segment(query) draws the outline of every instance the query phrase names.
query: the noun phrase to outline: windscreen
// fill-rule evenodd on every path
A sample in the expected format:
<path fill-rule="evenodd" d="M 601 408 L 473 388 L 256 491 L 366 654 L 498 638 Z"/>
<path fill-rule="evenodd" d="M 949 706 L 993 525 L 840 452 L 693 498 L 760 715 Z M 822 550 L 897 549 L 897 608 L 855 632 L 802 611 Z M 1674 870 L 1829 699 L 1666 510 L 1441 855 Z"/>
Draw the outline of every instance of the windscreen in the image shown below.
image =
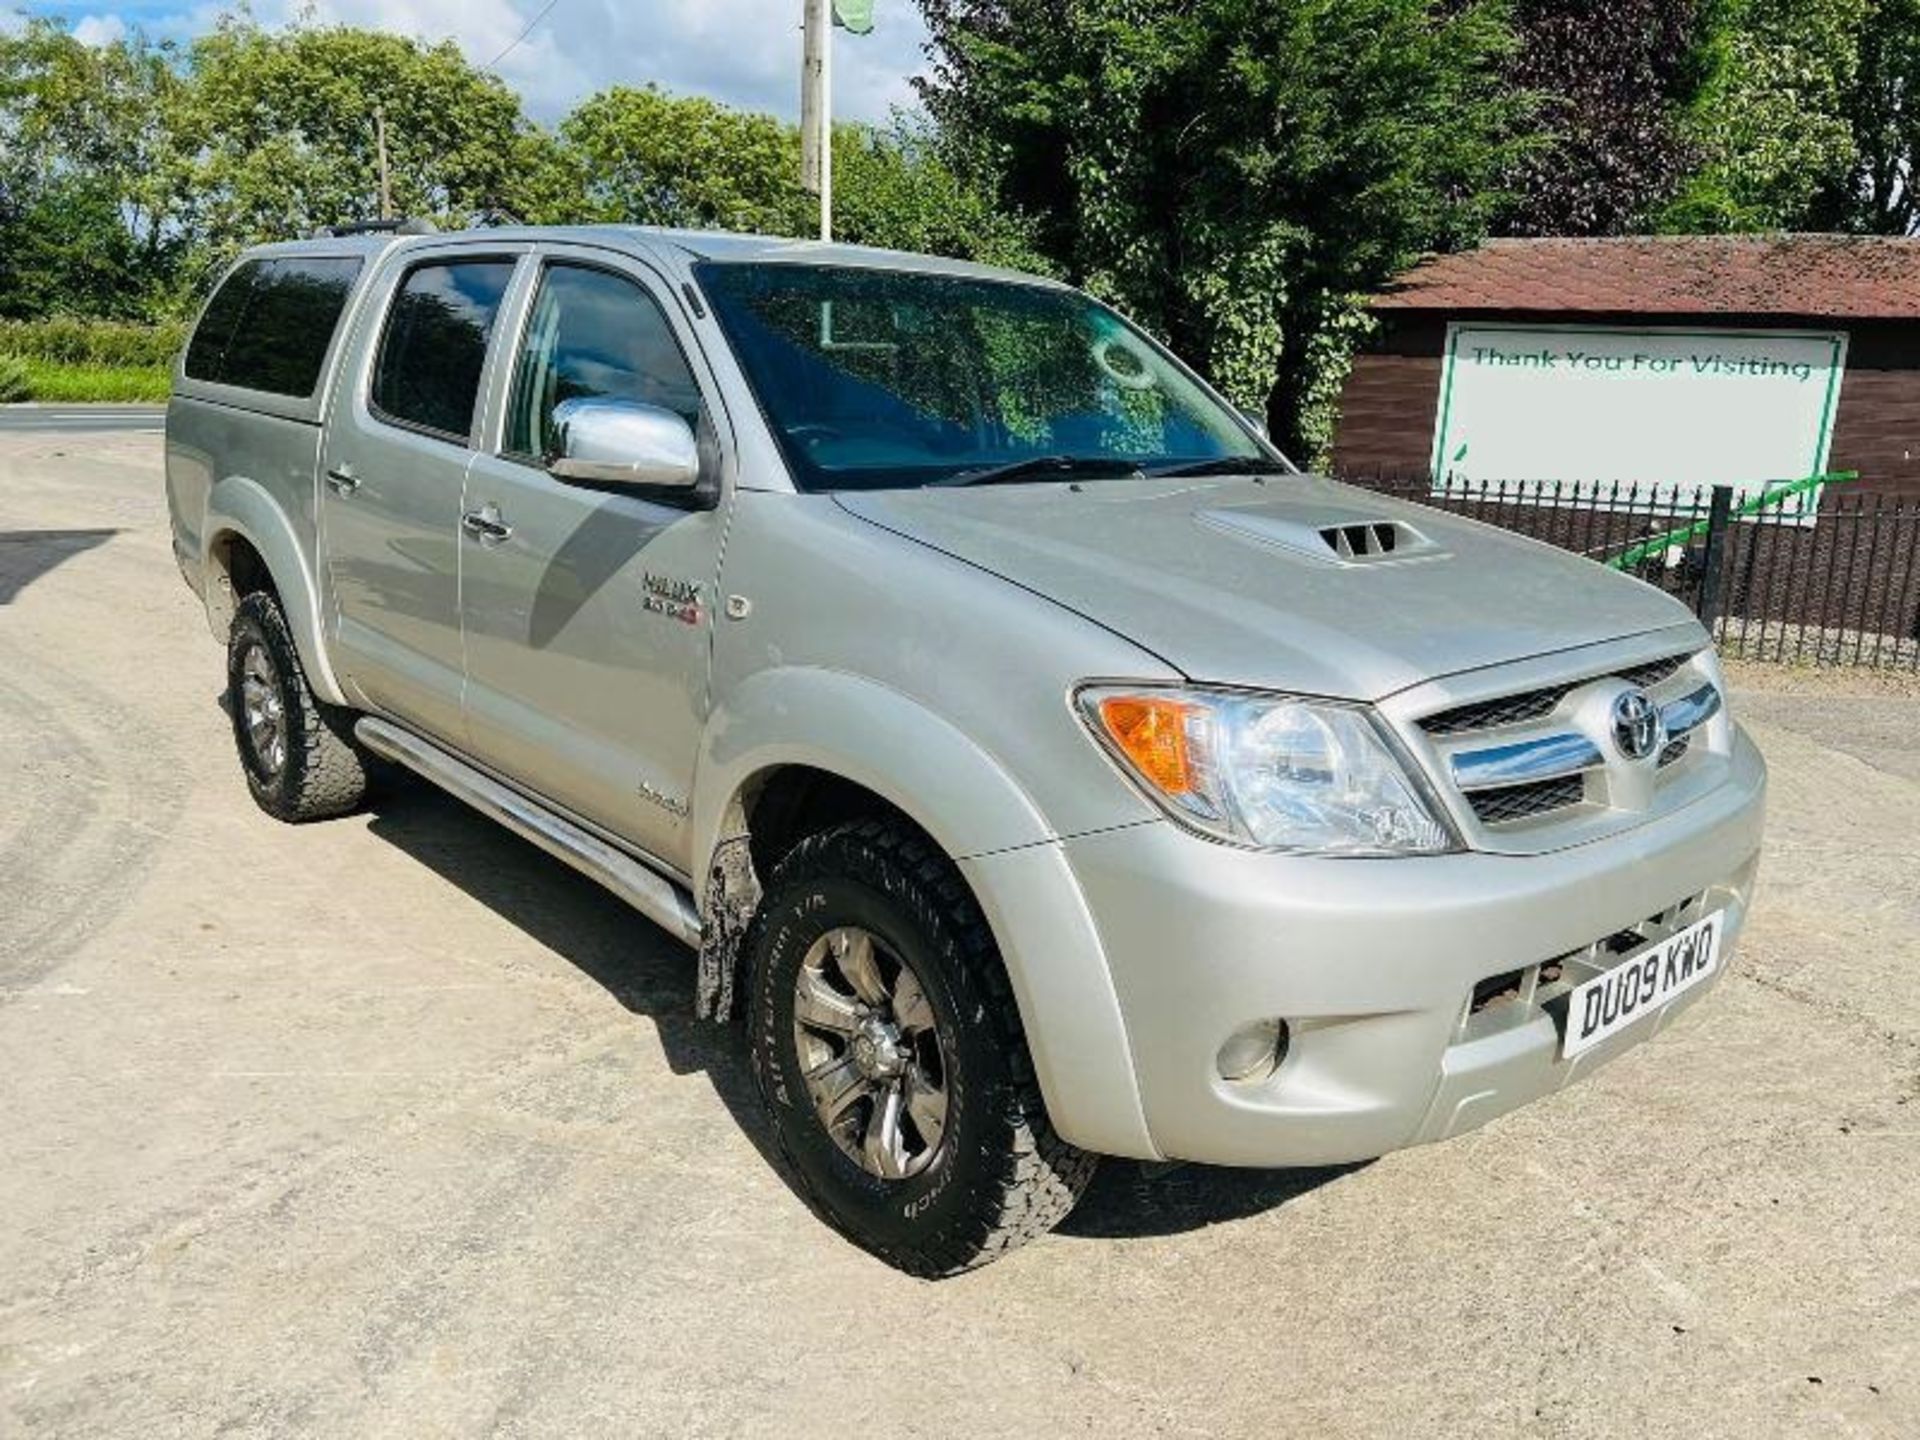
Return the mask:
<path fill-rule="evenodd" d="M 812 265 L 707 263 L 698 277 L 804 490 L 899 488 L 944 483 L 1042 457 L 1115 462 L 1110 473 L 1267 455 L 1240 419 L 1213 398 L 1166 353 L 1117 315 L 1077 292 L 1052 287 L 901 270 Z"/>

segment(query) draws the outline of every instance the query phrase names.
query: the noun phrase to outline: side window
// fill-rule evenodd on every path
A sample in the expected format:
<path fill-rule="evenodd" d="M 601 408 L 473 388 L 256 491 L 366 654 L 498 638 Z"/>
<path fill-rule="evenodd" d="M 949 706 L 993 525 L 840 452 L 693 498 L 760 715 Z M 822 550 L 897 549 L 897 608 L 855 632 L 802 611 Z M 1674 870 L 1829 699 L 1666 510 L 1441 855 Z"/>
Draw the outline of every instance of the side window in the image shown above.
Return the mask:
<path fill-rule="evenodd" d="M 226 350 L 246 310 L 253 287 L 267 262 L 255 260 L 243 263 L 233 270 L 208 302 L 191 339 L 186 355 L 185 372 L 189 378 L 219 383 L 223 377 L 222 364 Z"/>
<path fill-rule="evenodd" d="M 637 401 L 673 410 L 698 429 L 702 404 L 696 382 L 657 301 L 635 282 L 598 269 L 556 263 L 547 269 L 526 327 L 517 361 L 508 413 L 505 450 L 534 458 L 547 454 L 555 406 L 574 398 L 606 396 Z"/>
<path fill-rule="evenodd" d="M 322 365 L 362 264 L 358 257 L 293 256 L 247 262 L 235 270 L 208 304 L 187 351 L 187 376 L 273 394 L 304 398 L 312 394 L 319 381 Z"/>
<path fill-rule="evenodd" d="M 371 395 L 372 405 L 383 417 L 465 442 L 469 433 L 490 335 L 516 263 L 508 258 L 430 262 L 410 270 L 390 307 L 376 360 Z"/>

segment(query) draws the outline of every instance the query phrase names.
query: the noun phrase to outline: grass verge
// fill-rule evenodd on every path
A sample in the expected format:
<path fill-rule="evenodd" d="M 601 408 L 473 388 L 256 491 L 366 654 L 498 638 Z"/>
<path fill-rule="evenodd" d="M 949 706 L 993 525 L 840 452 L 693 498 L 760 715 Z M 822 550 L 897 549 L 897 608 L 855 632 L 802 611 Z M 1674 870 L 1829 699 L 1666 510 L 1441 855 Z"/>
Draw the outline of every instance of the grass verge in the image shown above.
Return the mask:
<path fill-rule="evenodd" d="M 163 403 L 170 389 L 170 374 L 167 366 L 118 366 L 64 363 L 28 358 L 24 360 L 25 394 L 17 398 L 41 402 L 64 403 L 110 402 L 115 403 Z"/>

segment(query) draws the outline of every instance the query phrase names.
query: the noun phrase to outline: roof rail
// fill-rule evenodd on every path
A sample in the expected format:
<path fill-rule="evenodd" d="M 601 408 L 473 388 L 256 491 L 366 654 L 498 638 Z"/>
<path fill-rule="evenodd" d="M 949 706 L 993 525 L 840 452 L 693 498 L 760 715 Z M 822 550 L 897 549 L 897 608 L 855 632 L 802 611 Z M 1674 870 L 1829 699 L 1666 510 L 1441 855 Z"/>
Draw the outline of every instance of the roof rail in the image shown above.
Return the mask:
<path fill-rule="evenodd" d="M 392 219 L 346 222 L 320 227 L 313 233 L 313 238 L 342 237 L 366 234 L 389 233 L 404 236 L 437 233 L 438 227 L 429 219 L 422 217 L 412 217 L 403 219 Z"/>

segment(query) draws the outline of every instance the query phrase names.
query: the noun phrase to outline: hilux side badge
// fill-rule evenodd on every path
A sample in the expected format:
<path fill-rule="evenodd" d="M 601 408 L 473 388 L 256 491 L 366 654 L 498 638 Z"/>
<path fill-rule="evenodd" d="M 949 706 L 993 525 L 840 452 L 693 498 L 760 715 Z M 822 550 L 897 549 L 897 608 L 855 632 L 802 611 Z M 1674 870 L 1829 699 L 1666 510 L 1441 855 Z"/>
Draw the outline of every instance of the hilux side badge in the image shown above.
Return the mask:
<path fill-rule="evenodd" d="M 638 788 L 642 797 L 678 818 L 685 818 L 689 813 L 689 806 L 686 800 L 662 790 L 647 781 L 642 780 Z"/>
<path fill-rule="evenodd" d="M 703 617 L 700 601 L 701 587 L 698 582 L 680 579 L 648 571 L 642 573 L 643 605 L 646 610 L 668 616 L 687 624 L 698 624 Z"/>

